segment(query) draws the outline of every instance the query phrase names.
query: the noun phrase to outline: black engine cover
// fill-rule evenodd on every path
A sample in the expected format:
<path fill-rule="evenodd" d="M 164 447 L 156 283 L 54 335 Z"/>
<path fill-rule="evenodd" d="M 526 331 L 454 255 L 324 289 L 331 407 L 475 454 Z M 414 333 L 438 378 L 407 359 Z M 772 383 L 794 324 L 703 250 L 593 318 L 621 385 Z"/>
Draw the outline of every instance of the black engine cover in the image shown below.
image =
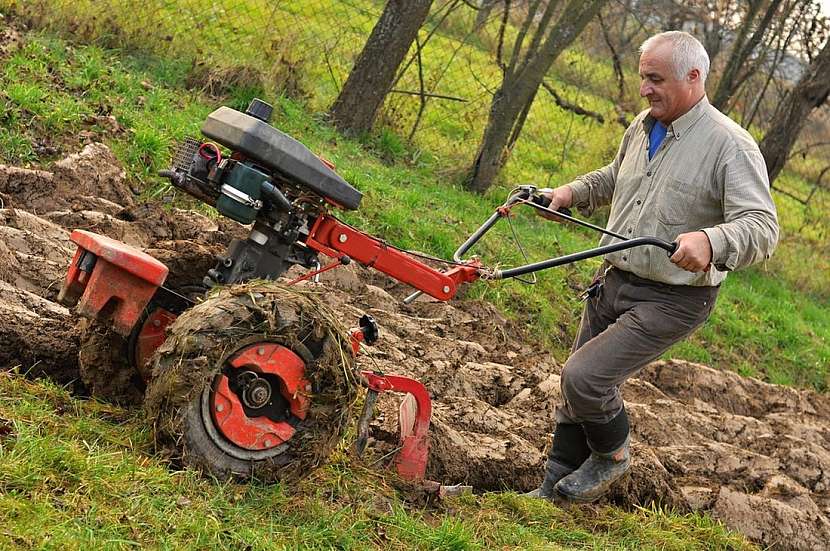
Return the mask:
<path fill-rule="evenodd" d="M 210 114 L 200 130 L 204 135 L 233 150 L 239 152 L 270 170 L 275 171 L 284 177 L 300 186 L 305 187 L 347 209 L 357 209 L 363 195 L 333 171 L 301 143 L 265 122 L 254 117 L 227 107 L 220 107 Z"/>

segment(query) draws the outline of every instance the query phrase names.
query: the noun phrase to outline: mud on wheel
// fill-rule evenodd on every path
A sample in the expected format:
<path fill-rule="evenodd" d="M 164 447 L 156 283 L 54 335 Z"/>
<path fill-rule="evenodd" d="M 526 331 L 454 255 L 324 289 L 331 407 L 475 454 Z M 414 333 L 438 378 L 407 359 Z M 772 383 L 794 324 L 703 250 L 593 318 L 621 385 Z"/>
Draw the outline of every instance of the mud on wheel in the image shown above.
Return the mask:
<path fill-rule="evenodd" d="M 217 477 L 254 477 L 266 481 L 299 478 L 325 460 L 339 441 L 357 393 L 347 333 L 313 291 L 288 288 L 272 283 L 253 283 L 224 289 L 181 315 L 170 327 L 167 339 L 154 356 L 152 381 L 148 386 L 144 405 L 161 441 L 176 447 L 184 464 L 193 465 Z"/>
<path fill-rule="evenodd" d="M 136 406 L 142 403 L 152 367 L 149 361 L 152 351 L 164 340 L 165 328 L 175 316 L 156 303 L 151 301 L 132 333 L 125 338 L 104 324 L 94 320 L 81 319 L 78 326 L 80 335 L 79 362 L 80 377 L 92 397 L 126 406 Z M 194 301 L 200 301 L 207 289 L 202 284 L 185 284 L 175 287 L 174 291 Z M 152 322 L 160 326 L 154 330 Z"/>
<path fill-rule="evenodd" d="M 123 405 L 139 405 L 143 399 L 145 384 L 141 372 L 130 363 L 128 340 L 122 336 L 94 320 L 82 319 L 79 323 L 80 338 L 79 359 L 80 376 L 90 395 L 103 400 Z"/>

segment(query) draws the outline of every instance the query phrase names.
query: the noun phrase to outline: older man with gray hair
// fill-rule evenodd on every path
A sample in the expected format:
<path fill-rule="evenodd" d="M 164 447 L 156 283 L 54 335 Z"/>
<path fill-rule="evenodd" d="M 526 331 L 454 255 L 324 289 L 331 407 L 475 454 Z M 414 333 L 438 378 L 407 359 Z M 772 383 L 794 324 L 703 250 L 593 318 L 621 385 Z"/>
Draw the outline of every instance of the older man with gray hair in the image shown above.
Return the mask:
<path fill-rule="evenodd" d="M 778 239 L 778 225 L 764 160 L 751 135 L 707 102 L 704 83 L 709 69 L 709 57 L 700 42 L 686 32 L 670 31 L 650 37 L 640 48 L 640 94 L 650 105 L 627 128 L 616 156 L 609 165 L 545 193 L 551 199 L 550 208 L 577 207 L 585 216 L 601 205 L 611 204 L 607 229 L 626 236 L 652 235 L 679 245 L 671 257 L 656 248 L 642 247 L 609 254 L 590 288 L 579 331 L 561 375 L 562 400 L 556 411 L 556 426 L 541 487 L 529 495 L 553 499 L 556 495 L 572 501 L 587 502 L 597 499 L 630 467 L 629 423 L 619 388 L 623 382 L 703 323 L 712 312 L 720 285 L 729 272 L 770 257 Z M 600 244 L 611 244 L 615 238 L 605 235 Z"/>

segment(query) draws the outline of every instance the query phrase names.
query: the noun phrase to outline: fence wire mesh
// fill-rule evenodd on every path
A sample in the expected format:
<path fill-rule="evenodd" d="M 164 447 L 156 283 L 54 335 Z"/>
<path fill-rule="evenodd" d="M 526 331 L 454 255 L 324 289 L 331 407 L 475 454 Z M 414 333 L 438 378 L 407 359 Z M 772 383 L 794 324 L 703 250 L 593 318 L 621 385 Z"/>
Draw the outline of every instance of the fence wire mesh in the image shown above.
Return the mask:
<path fill-rule="evenodd" d="M 333 102 L 385 5 L 381 0 L 229 0 L 221 1 L 181 0 L 145 0 L 138 4 L 129 0 L 0 0 L 0 7 L 25 18 L 34 26 L 62 33 L 79 40 L 112 47 L 143 51 L 193 64 L 189 83 L 220 96 L 227 84 L 251 81 L 270 91 L 302 99 L 313 112 L 324 112 Z M 495 3 L 489 0 L 437 0 L 403 64 L 397 80 L 383 107 L 376 128 L 392 130 L 396 139 L 448 159 L 470 162 L 483 133 L 493 94 L 502 79 L 497 60 L 501 9 L 486 13 L 474 7 Z M 553 95 L 541 90 L 525 123 L 523 134 L 513 154 L 547 172 L 563 166 L 593 126 L 572 124 L 574 113 L 564 116 Z M 611 115 L 613 104 L 602 98 L 613 97 L 611 69 L 570 52 L 556 64 L 560 98 Z M 613 153 L 613 138 L 606 147 Z"/>

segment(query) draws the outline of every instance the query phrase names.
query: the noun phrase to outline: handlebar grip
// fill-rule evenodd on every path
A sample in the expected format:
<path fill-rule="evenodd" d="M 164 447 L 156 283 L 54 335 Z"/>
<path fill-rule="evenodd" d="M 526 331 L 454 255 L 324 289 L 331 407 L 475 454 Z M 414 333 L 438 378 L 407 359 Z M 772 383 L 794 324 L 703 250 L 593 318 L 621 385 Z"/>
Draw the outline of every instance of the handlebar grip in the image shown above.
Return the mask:
<path fill-rule="evenodd" d="M 549 207 L 551 200 L 544 195 L 535 195 L 530 199 L 533 203 L 541 206 L 546 208 Z M 561 207 L 556 211 L 567 216 L 572 216 L 572 212 L 569 208 L 565 207 Z"/>

